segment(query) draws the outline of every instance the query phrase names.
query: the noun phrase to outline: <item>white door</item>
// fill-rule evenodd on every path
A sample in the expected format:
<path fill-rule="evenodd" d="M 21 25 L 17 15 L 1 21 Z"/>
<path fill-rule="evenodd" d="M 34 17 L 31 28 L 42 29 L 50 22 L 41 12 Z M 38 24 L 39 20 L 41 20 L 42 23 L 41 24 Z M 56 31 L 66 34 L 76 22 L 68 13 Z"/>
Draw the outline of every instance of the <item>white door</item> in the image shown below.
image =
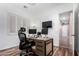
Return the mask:
<path fill-rule="evenodd" d="M 61 26 L 60 35 L 60 47 L 64 47 L 70 49 L 71 52 L 73 52 L 74 48 L 74 26 L 73 13 L 71 12 L 70 11 L 67 17 L 68 21 L 68 24 L 63 25 Z"/>

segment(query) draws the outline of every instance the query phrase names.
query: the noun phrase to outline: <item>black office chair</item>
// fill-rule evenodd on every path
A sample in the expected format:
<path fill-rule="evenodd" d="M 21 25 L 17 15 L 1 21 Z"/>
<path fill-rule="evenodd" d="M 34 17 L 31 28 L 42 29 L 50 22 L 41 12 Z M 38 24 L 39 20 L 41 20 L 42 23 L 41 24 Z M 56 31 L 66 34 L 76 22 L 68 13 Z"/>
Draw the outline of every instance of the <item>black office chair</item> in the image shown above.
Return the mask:
<path fill-rule="evenodd" d="M 19 49 L 23 51 L 20 53 L 20 56 L 24 55 L 25 56 L 32 55 L 33 54 L 32 51 L 32 47 L 31 43 L 27 40 L 26 35 L 25 33 L 22 33 L 26 31 L 26 29 L 22 27 L 21 27 L 19 31 L 18 30 L 18 35 L 20 40 Z"/>

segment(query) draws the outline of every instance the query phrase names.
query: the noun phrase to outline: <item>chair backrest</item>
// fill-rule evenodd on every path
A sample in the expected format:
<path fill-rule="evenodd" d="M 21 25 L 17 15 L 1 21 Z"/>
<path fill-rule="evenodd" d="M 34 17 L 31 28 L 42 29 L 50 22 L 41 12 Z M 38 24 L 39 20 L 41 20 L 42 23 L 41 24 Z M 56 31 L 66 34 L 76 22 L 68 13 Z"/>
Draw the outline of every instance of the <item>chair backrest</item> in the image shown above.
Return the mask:
<path fill-rule="evenodd" d="M 20 42 L 26 42 L 26 35 L 23 33 L 18 33 L 19 38 Z"/>
<path fill-rule="evenodd" d="M 24 49 L 25 45 L 29 44 L 29 43 L 26 37 L 26 34 L 21 32 L 22 31 L 18 31 L 19 41 L 20 39 L 19 49 L 22 49 L 20 50 Z"/>
<path fill-rule="evenodd" d="M 23 42 L 27 43 L 28 41 L 26 37 L 26 34 L 24 32 L 27 30 L 23 27 L 22 26 L 18 32 L 18 35 L 21 43 L 22 42 Z"/>

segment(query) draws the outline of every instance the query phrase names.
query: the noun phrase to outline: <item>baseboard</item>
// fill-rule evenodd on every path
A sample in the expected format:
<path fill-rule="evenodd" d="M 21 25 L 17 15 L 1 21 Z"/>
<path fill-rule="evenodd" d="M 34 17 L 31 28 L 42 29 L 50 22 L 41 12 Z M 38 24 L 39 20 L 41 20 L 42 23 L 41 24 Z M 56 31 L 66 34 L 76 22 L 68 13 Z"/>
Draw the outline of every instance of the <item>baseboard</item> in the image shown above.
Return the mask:
<path fill-rule="evenodd" d="M 0 51 L 0 52 L 11 49 L 19 46 L 15 46 L 13 47 L 8 48 L 1 50 Z"/>

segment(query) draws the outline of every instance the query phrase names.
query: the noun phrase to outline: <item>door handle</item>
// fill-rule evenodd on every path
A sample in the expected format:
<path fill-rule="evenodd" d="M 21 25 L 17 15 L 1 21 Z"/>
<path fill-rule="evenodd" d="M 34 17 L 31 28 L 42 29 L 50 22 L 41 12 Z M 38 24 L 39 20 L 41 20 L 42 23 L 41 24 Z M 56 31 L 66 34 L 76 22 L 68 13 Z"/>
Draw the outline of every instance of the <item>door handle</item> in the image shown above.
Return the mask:
<path fill-rule="evenodd" d="M 73 34 L 73 35 L 70 36 L 77 36 Z"/>

